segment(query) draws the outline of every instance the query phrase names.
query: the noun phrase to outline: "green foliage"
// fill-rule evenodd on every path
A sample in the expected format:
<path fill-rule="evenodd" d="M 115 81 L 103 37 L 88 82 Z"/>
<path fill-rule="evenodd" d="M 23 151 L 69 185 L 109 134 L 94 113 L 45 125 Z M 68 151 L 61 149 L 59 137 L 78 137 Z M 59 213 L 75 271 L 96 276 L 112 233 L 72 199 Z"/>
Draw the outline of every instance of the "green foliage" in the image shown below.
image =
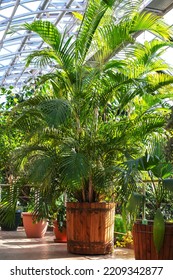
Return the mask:
<path fill-rule="evenodd" d="M 19 192 L 19 190 L 16 185 L 13 187 L 9 185 L 2 187 L 1 195 L 0 208 L 0 224 L 10 228 L 11 227 L 13 227 L 15 222 L 15 212 L 17 208 L 17 200 Z"/>
<path fill-rule="evenodd" d="M 165 228 L 165 223 L 161 210 L 158 208 L 156 211 L 154 219 L 153 232 L 153 238 L 155 247 L 157 251 L 158 253 L 162 247 L 164 238 Z"/>
<path fill-rule="evenodd" d="M 154 138 L 161 138 L 166 132 L 165 128 L 166 118 L 170 111 L 169 99 L 173 94 L 159 91 L 172 82 L 172 77 L 167 74 L 160 73 L 160 71 L 168 69 L 168 65 L 159 59 L 160 54 L 170 42 L 171 30 L 160 18 L 154 14 L 138 11 L 130 1 L 113 1 L 94 0 L 89 1 L 76 35 L 69 38 L 67 33 L 62 34 L 51 22 L 40 20 L 25 24 L 25 29 L 38 34 L 49 47 L 43 50 L 31 53 L 27 59 L 27 65 L 34 61 L 37 65 L 54 66 L 54 71 L 38 78 L 36 82 L 37 88 L 33 98 L 29 98 L 14 108 L 12 113 L 13 121 L 11 128 L 20 129 L 25 136 L 24 144 L 15 151 L 14 158 L 16 175 L 21 176 L 22 171 L 29 183 L 35 185 L 45 193 L 53 190 L 59 193 L 67 190 L 79 201 L 93 202 L 113 197 L 119 192 L 123 200 L 127 199 L 126 194 L 132 190 L 131 184 L 135 185 L 132 176 L 135 172 L 135 165 L 131 162 L 144 156 L 146 148 L 150 146 Z M 135 35 L 144 30 L 148 30 L 157 34 L 161 40 L 154 40 L 143 45 L 135 42 Z M 125 59 L 120 58 L 117 52 L 124 48 Z M 131 164 L 129 169 L 123 163 L 127 161 Z M 120 8 L 122 16 L 117 16 Z M 119 2 L 123 5 L 118 8 Z"/>
<path fill-rule="evenodd" d="M 153 236 L 154 244 L 158 253 L 162 247 L 163 241 L 164 240 L 165 222 L 171 219 L 173 214 L 172 209 L 173 187 L 173 179 L 171 178 L 173 173 L 173 166 L 171 162 L 166 161 L 165 157 L 164 144 L 162 143 L 155 142 L 154 146 L 153 146 L 151 151 L 147 150 L 144 156 L 135 160 L 131 161 L 138 174 L 137 193 L 132 193 L 130 197 L 129 201 L 127 205 L 127 209 L 130 214 L 135 214 L 135 217 L 141 218 L 146 224 L 148 220 L 154 220 L 153 225 Z"/>
<path fill-rule="evenodd" d="M 30 54 L 27 60 L 28 64 L 32 62 L 50 64 L 50 60 L 57 64 L 54 73 L 43 76 L 38 82 L 38 86 L 45 84 L 49 89 L 49 94 L 43 95 L 41 91 L 39 95 L 25 102 L 17 107 L 13 114 L 17 116 L 12 124 L 23 131 L 29 132 L 30 146 L 23 149 L 23 158 L 21 162 L 28 178 L 35 183 L 42 183 L 45 189 L 47 184 L 53 182 L 54 170 L 59 173 L 58 180 L 60 186 L 65 189 L 73 189 L 75 197 L 81 201 L 98 201 L 108 189 L 113 192 L 113 185 L 117 176 L 117 169 L 120 177 L 123 171 L 119 166 L 128 158 L 142 154 L 145 145 L 152 133 L 164 134 L 165 115 L 169 112 L 169 106 L 166 107 L 167 111 L 161 114 L 159 109 L 164 107 L 156 93 L 151 92 L 151 82 L 149 78 L 152 73 L 156 90 L 165 85 L 158 77 L 158 70 L 164 69 L 168 66 L 160 60 L 159 55 L 169 43 L 171 31 L 159 17 L 153 14 L 130 9 L 128 19 L 124 11 L 124 17 L 117 20 L 113 15 L 112 7 L 117 7 L 116 1 L 102 1 L 96 0 L 88 2 L 87 8 L 82 19 L 77 36 L 73 38 L 66 39 L 66 34 L 61 34 L 52 23 L 40 20 L 25 24 L 26 29 L 36 33 L 48 44 L 49 48 Z M 149 30 L 157 32 L 156 25 L 160 26 L 158 33 L 162 40 L 154 40 L 150 43 L 140 44 L 135 44 L 134 35 L 138 31 Z M 134 43 L 127 51 L 126 61 L 114 58 L 110 60 L 116 51 L 127 43 Z M 164 77 L 171 83 L 172 79 L 168 75 Z M 22 152 L 16 154 L 20 161 L 22 156 Z M 54 166 L 51 174 L 51 161 Z M 75 195 L 81 189 L 81 194 Z M 109 19 L 105 24 L 105 18 Z M 164 94 L 164 100 L 168 97 Z"/>
<path fill-rule="evenodd" d="M 123 237 L 123 234 L 120 233 L 126 233 L 126 228 L 124 224 L 124 222 L 122 216 L 120 214 L 116 214 L 115 217 L 114 227 L 114 231 L 116 235 L 116 241 L 121 241 Z"/>
<path fill-rule="evenodd" d="M 11 130 L 9 127 L 11 122 L 13 118 L 10 114 L 12 108 L 21 103 L 25 100 L 29 98 L 33 93 L 33 91 L 32 87 L 30 87 L 24 86 L 20 93 L 19 90 L 15 89 L 11 86 L 7 89 L 3 88 L 0 89 L 0 95 L 4 96 L 3 97 L 3 100 L 0 105 L 0 148 L 1 146 L 0 153 L 0 183 L 9 183 L 10 177 L 12 174 L 13 176 L 13 170 L 11 162 L 11 155 L 14 149 L 19 146 L 23 140 L 23 135 L 22 131 L 16 130 L 15 129 Z"/>

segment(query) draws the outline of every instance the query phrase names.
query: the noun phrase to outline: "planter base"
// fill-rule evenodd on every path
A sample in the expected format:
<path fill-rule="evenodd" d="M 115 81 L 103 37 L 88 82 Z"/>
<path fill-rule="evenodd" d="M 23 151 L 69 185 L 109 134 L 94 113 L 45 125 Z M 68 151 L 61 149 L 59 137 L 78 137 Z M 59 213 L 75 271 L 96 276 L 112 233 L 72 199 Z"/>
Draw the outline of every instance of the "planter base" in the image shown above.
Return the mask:
<path fill-rule="evenodd" d="M 150 221 L 148 225 L 142 225 L 140 221 L 138 221 L 134 224 L 133 229 L 134 250 L 136 260 L 173 260 L 173 224 L 171 223 L 166 223 L 165 226 L 165 234 L 164 238 L 163 245 L 159 253 L 157 253 L 154 246 L 153 237 L 153 223 L 151 222 Z"/>
<path fill-rule="evenodd" d="M 68 241 L 67 248 L 70 253 L 78 254 L 95 255 L 102 255 L 109 254 L 113 252 L 114 245 L 115 244 L 111 241 L 107 243 L 101 242 L 88 242 Z"/>
<path fill-rule="evenodd" d="M 71 253 L 77 254 L 96 255 L 103 255 L 112 253 L 114 248 L 114 227 L 115 203 L 76 203 L 70 202 L 66 204 L 67 210 L 67 250 Z"/>
<path fill-rule="evenodd" d="M 55 239 L 54 238 L 54 242 L 57 243 L 67 243 L 67 240 Z"/>

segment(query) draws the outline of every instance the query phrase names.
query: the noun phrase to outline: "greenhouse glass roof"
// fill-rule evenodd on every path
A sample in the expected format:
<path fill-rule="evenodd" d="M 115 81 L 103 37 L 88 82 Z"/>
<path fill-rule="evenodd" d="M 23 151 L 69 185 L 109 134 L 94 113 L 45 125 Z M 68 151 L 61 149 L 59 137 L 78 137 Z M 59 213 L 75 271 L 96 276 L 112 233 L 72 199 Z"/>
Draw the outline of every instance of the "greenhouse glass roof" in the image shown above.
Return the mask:
<path fill-rule="evenodd" d="M 26 69 L 25 64 L 25 58 L 34 50 L 40 49 L 45 47 L 45 45 L 37 35 L 28 31 L 20 30 L 13 33 L 11 31 L 14 26 L 21 26 L 25 21 L 29 23 L 37 19 L 49 20 L 55 24 L 62 33 L 66 29 L 69 35 L 77 33 L 77 19 L 73 16 L 73 12 L 76 11 L 83 13 L 87 4 L 87 0 L 33 0 L 35 1 L 27 0 L 0 0 L 0 87 L 7 87 L 12 85 L 14 86 L 21 87 L 29 78 L 33 78 L 41 73 L 39 69 L 32 65 Z M 147 0 L 143 2 L 143 8 L 153 11 L 161 15 L 165 15 L 169 12 L 170 16 L 166 19 L 170 25 L 172 24 L 173 12 L 173 0 Z M 42 73 L 44 73 L 43 69 Z"/>

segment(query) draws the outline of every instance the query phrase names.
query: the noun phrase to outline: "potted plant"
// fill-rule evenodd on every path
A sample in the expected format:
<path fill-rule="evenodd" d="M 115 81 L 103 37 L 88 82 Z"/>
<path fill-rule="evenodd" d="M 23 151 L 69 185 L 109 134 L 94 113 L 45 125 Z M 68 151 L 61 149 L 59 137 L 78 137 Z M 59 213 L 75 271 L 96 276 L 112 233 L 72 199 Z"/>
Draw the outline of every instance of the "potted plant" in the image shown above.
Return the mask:
<path fill-rule="evenodd" d="M 65 206 L 61 206 L 61 209 L 59 206 L 57 210 L 58 210 L 57 219 L 54 220 L 53 223 L 54 228 L 53 229 L 55 237 L 54 242 L 59 243 L 65 243 L 67 242 L 67 238 L 66 223 L 65 217 L 66 215 L 66 210 Z"/>
<path fill-rule="evenodd" d="M 173 173 L 173 167 L 172 163 L 167 161 L 164 155 L 164 150 L 161 144 L 157 143 L 154 148 L 152 154 L 146 153 L 144 156 L 132 162 L 141 174 L 138 184 L 137 191 L 130 196 L 129 203 L 127 207 L 131 214 L 134 213 L 136 218 L 133 227 L 134 250 L 136 259 L 163 260 L 173 259 L 173 249 L 171 244 L 173 244 L 173 219 L 172 221 L 173 213 L 172 209 L 173 189 L 173 180 L 171 177 Z"/>
<path fill-rule="evenodd" d="M 21 223 L 21 215 L 22 211 L 19 207 L 13 208 L 8 208 L 8 209 L 1 205 L 0 208 L 0 214 L 1 218 L 0 222 L 1 230 L 6 231 L 16 231 L 18 227 Z M 6 219 L 6 218 L 8 214 L 8 219 Z"/>
<path fill-rule="evenodd" d="M 0 211 L 0 222 L 1 230 L 10 231 L 16 231 L 18 227 L 21 223 L 21 218 L 22 206 L 20 206 L 20 203 L 17 198 L 18 190 L 15 185 L 11 184 L 7 184 L 5 185 L 4 185 L 2 190 L 1 192 Z"/>
<path fill-rule="evenodd" d="M 66 243 L 67 241 L 66 222 L 66 207 L 65 196 L 64 194 L 62 195 L 53 201 L 52 201 L 49 213 L 49 220 L 53 225 L 53 230 L 55 237 L 54 242 L 57 243 Z"/>
<path fill-rule="evenodd" d="M 28 144 L 16 150 L 14 162 L 20 162 L 19 166 L 24 167 L 29 179 L 40 186 L 48 194 L 56 183 L 59 189 L 71 193 L 76 202 L 67 202 L 67 248 L 71 253 L 92 254 L 106 254 L 112 252 L 114 244 L 113 240 L 116 188 L 120 174 L 120 166 L 127 156 L 138 154 L 145 144 L 143 140 L 145 136 L 160 129 L 160 133 L 164 133 L 165 115 L 160 114 L 159 107 L 163 105 L 153 92 L 158 93 L 158 89 L 172 82 L 172 76 L 164 75 L 160 70 L 168 66 L 159 60 L 159 51 L 169 43 L 170 28 L 155 15 L 144 12 L 138 12 L 130 4 L 125 6 L 129 13 L 121 18 L 113 16 L 115 12 L 119 15 L 118 1 L 112 0 L 99 0 L 95 1 L 88 1 L 85 14 L 76 16 L 81 19 L 79 30 L 75 36 L 67 39 L 67 34 L 62 35 L 59 31 L 51 22 L 38 20 L 30 24 L 26 23 L 23 27 L 30 32 L 36 32 L 50 47 L 32 53 L 28 56 L 27 65 L 34 61 L 40 66 L 55 65 L 55 71 L 37 78 L 37 88 L 33 97 L 15 107 L 13 111 L 14 120 L 11 127 L 24 130 L 29 140 Z M 142 30 L 149 30 L 160 36 L 163 40 L 154 40 L 143 45 L 135 44 L 135 35 Z M 113 55 L 125 45 L 130 45 L 126 59 L 122 59 Z M 141 107 L 141 103 L 146 105 Z M 133 56 L 131 51 L 133 47 Z"/>
<path fill-rule="evenodd" d="M 27 237 L 30 238 L 42 238 L 44 237 L 47 230 L 48 224 L 48 220 L 46 212 L 46 204 L 44 200 L 44 199 L 39 191 L 32 188 L 30 194 L 29 201 L 28 199 L 27 205 L 22 213 L 23 226 Z"/>
<path fill-rule="evenodd" d="M 38 220 L 38 216 L 36 216 L 31 212 L 23 212 L 22 214 L 23 224 L 25 231 L 27 237 L 30 238 L 40 238 L 44 237 L 48 226 L 48 222 L 47 220 L 39 219 Z"/>

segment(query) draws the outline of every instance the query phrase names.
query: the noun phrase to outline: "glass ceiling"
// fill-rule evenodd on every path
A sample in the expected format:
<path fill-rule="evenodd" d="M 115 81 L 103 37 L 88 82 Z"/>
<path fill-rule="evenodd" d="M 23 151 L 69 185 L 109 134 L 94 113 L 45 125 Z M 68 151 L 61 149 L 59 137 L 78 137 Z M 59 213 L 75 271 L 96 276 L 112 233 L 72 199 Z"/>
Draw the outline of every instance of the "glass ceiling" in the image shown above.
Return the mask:
<path fill-rule="evenodd" d="M 46 46 L 36 34 L 21 30 L 14 33 L 10 33 L 13 27 L 17 25 L 19 26 L 25 22 L 29 23 L 37 19 L 41 19 L 48 20 L 54 23 L 62 33 L 66 28 L 70 34 L 74 34 L 77 30 L 77 20 L 72 14 L 75 10 L 83 14 L 88 0 L 33 0 L 35 1 L 27 0 L 0 0 L 0 87 L 7 87 L 12 85 L 18 87 L 20 87 L 26 83 L 28 79 L 33 78 L 42 72 L 32 65 L 25 69 L 25 58 L 34 50 L 43 48 Z M 147 0 L 143 2 L 143 8 L 153 11 L 161 15 L 165 15 L 165 20 L 171 25 L 173 24 L 172 20 L 173 16 L 173 0 Z"/>

